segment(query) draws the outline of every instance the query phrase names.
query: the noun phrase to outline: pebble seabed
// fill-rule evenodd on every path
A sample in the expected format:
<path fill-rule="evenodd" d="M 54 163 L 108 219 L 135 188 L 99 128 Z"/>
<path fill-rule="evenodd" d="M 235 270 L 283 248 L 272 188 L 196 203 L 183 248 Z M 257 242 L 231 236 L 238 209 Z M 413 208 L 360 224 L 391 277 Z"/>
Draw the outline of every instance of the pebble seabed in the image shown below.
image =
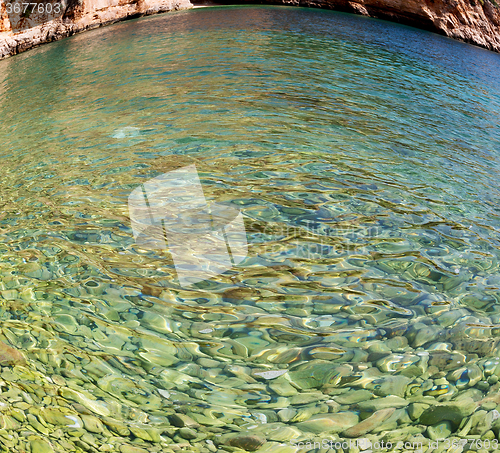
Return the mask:
<path fill-rule="evenodd" d="M 89 296 L 108 302 L 100 310 L 110 322 L 91 323 L 61 310 L 54 318 L 52 339 L 47 337 L 49 330 L 37 330 L 36 325 L 43 326 L 43 311 L 51 305 L 56 312 L 57 301 L 38 291 L 5 289 L 2 293 L 4 306 L 31 307 L 30 316 L 34 321 L 31 332 L 21 330 L 13 318 L 2 323 L 0 402 L 0 442 L 2 451 L 42 453 L 116 451 L 127 453 L 190 451 L 196 452 L 251 451 L 267 452 L 388 450 L 393 451 L 436 451 L 497 450 L 500 427 L 499 360 L 481 357 L 496 350 L 495 332 L 482 329 L 473 336 L 470 322 L 444 327 L 467 314 L 464 309 L 438 311 L 439 303 L 428 303 L 436 310 L 439 327 L 414 320 L 402 335 L 403 324 L 382 330 L 340 329 L 313 346 L 287 345 L 285 335 L 277 342 L 271 325 L 288 326 L 290 334 L 308 326 L 320 333 L 339 317 L 341 305 L 313 303 L 314 324 L 307 326 L 297 317 L 255 312 L 255 306 L 239 305 L 240 324 L 260 326 L 262 335 L 223 327 L 224 310 L 214 308 L 204 322 L 192 320 L 198 315 L 189 311 L 173 312 L 172 318 L 139 310 L 136 305 L 120 295 L 111 285 L 104 290 L 95 282 L 88 282 Z M 235 298 L 251 296 L 245 288 L 224 293 L 220 303 L 227 305 Z M 172 297 L 170 290 L 155 296 L 165 301 Z M 61 342 L 71 337 L 73 346 Z M 166 338 L 175 336 L 182 341 L 174 342 Z M 18 346 L 23 344 L 28 353 L 21 352 Z M 98 352 L 103 344 L 105 353 Z"/>
<path fill-rule="evenodd" d="M 180 73 L 150 85 L 139 78 L 125 89 L 116 83 L 147 66 L 148 61 L 168 48 L 165 60 L 204 68 L 189 52 L 217 44 L 202 35 L 186 47 L 173 40 L 156 47 L 155 33 L 147 31 L 142 48 L 130 54 L 128 33 L 106 60 L 101 53 L 91 53 L 67 75 L 66 91 L 78 99 L 52 108 L 53 123 L 22 123 L 32 116 L 33 106 L 17 115 L 14 107 L 26 105 L 27 63 L 9 77 L 9 93 L 20 93 L 3 106 L 15 134 L 2 136 L 13 155 L 3 157 L 0 239 L 0 451 L 21 453 L 114 452 L 124 453 L 189 452 L 375 452 L 380 450 L 429 452 L 496 451 L 500 437 L 500 278 L 497 199 L 495 153 L 472 162 L 471 151 L 493 146 L 484 131 L 493 130 L 497 116 L 473 110 L 481 103 L 472 98 L 463 106 L 460 94 L 481 92 L 450 72 L 434 80 L 437 65 L 421 73 L 438 87 L 421 95 L 423 104 L 408 103 L 408 87 L 420 83 L 402 73 L 399 96 L 393 96 L 393 78 L 386 91 L 402 104 L 386 104 L 388 118 L 403 105 L 440 113 L 430 118 L 407 111 L 408 119 L 382 123 L 379 102 L 369 104 L 359 87 L 346 85 L 338 96 L 340 108 L 331 109 L 330 74 L 343 57 L 350 72 L 336 72 L 341 83 L 362 80 L 366 69 L 354 57 L 377 61 L 378 47 L 323 55 L 324 97 L 306 102 L 309 80 L 318 73 L 309 60 L 289 59 L 297 32 L 264 38 L 268 54 L 279 50 L 277 60 L 269 59 L 269 73 L 275 73 L 277 61 L 292 62 L 260 91 L 250 82 L 248 96 L 238 93 L 248 70 L 245 62 L 229 67 L 231 84 L 215 73 L 202 90 L 190 79 L 184 90 Z M 229 203 L 244 214 L 250 253 L 243 264 L 191 291 L 178 287 L 171 260 L 160 252 L 142 249 L 135 244 L 127 204 L 128 194 L 147 179 L 195 162 L 209 199 Z M 136 115 L 145 99 L 168 110 L 165 133 L 153 129 L 154 115 L 126 128 L 103 120 L 102 99 L 112 99 L 108 117 Z M 59 81 L 43 93 L 57 72 L 51 72 L 54 52 L 31 78 L 41 80 L 28 97 L 41 113 L 61 97 Z M 329 141 L 322 152 L 311 153 L 311 144 L 320 143 L 337 117 L 335 154 Z M 391 133 L 406 144 L 374 154 L 364 140 L 376 134 L 375 144 L 382 150 Z M 300 136 L 300 151 L 290 128 L 306 130 L 320 112 L 326 126 Z M 437 108 L 444 99 L 467 111 L 449 128 L 449 111 Z M 100 80 L 95 104 L 87 103 L 90 87 L 74 75 Z M 225 143 L 217 134 L 240 123 L 249 128 Z M 253 106 L 273 98 L 279 107 L 256 115 Z M 226 42 L 248 50 L 239 26 Z M 226 120 L 207 124 L 194 115 L 205 110 Z M 185 91 L 210 93 L 204 103 L 190 103 Z M 416 147 L 429 151 L 423 156 L 436 167 L 420 167 Z M 436 129 L 452 132 L 437 148 L 434 140 Z M 277 144 L 254 144 L 254 136 L 275 137 Z M 195 123 L 204 127 L 195 140 L 185 136 Z M 77 136 L 78 152 L 70 142 L 60 142 L 65 133 Z M 344 118 L 346 109 L 356 113 L 356 129 Z M 378 92 L 387 74 L 382 66 L 380 79 L 371 79 Z M 483 139 L 470 148 L 458 144 L 477 136 Z M 310 71 L 301 75 L 303 83 L 295 84 L 298 65 Z M 214 111 L 213 103 L 234 98 L 234 102 Z M 304 59 L 320 49 L 316 36 Z M 240 121 L 240 105 L 249 105 L 245 121 Z M 57 58 L 86 53 L 80 47 Z M 213 64 L 215 51 L 203 60 L 209 69 Z M 81 112 L 93 108 L 91 119 L 81 120 Z M 168 102 L 161 100 L 167 85 L 172 84 Z M 281 74 L 290 74 L 290 83 L 279 85 Z M 140 104 L 127 103 L 132 92 Z M 415 144 L 406 139 L 419 132 Z M 289 90 L 306 85 L 305 92 Z"/>

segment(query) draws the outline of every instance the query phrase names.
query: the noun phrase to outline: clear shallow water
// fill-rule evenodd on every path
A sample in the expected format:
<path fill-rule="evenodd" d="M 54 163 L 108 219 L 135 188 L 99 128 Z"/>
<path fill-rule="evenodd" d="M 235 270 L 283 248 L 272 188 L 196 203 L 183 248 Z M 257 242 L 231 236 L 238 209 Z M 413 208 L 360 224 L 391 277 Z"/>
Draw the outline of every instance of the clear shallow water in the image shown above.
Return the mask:
<path fill-rule="evenodd" d="M 499 218 L 500 85 L 496 79 L 500 66 L 498 55 L 411 28 L 325 11 L 264 7 L 200 9 L 128 22 L 58 42 L 0 62 L 1 217 L 0 221 L 2 342 L 22 351 L 27 363 L 7 349 L 0 399 L 9 405 L 6 446 L 21 451 L 30 440 L 19 433 L 30 431 L 49 440 L 56 451 L 66 451 L 78 433 L 89 446 L 140 444 L 154 452 L 176 443 L 191 451 L 210 451 L 209 439 L 221 444 L 220 434 L 256 435 L 267 441 L 262 451 L 297 451 L 277 443 L 344 436 L 347 428 L 384 406 L 379 400 L 391 394 L 404 399 L 387 403 L 396 410 L 363 435 L 370 437 L 396 431 L 396 440 L 439 432 L 481 433 L 475 424 L 463 431 L 474 409 L 495 418 L 498 374 Z M 232 205 L 244 213 L 249 245 L 248 257 L 240 266 L 190 291 L 178 286 L 169 254 L 139 248 L 134 243 L 127 205 L 129 193 L 150 178 L 190 164 L 196 164 L 207 200 Z M 459 418 L 418 418 L 416 405 L 470 399 L 472 409 L 463 409 Z M 173 414 L 186 414 L 201 426 L 186 434 Z M 76 427 L 70 427 L 53 413 L 77 417 Z M 31 413 L 29 418 L 14 417 L 15 409 Z M 332 417 L 338 411 L 347 425 Z"/>

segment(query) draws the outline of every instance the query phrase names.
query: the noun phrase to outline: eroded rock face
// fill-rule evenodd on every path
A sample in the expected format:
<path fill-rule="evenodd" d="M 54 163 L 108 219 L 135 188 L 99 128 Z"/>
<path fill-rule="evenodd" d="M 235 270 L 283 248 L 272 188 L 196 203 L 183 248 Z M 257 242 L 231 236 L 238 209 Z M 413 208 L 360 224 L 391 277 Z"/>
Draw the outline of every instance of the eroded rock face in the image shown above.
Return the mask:
<path fill-rule="evenodd" d="M 455 39 L 480 46 L 500 53 L 500 8 L 494 6 L 491 0 L 235 0 L 218 0 L 228 3 L 264 3 L 314 7 L 331 9 L 394 21 L 439 33 Z M 193 7 L 189 0 L 51 0 L 52 4 L 63 3 L 62 13 L 43 19 L 9 14 L 6 7 L 9 1 L 0 2 L 0 59 L 13 55 L 46 42 L 50 42 L 85 30 L 116 22 L 126 18 Z M 20 2 L 25 0 L 13 0 Z"/>
<path fill-rule="evenodd" d="M 193 7 L 189 0 L 53 0 L 44 3 L 40 13 L 36 10 L 21 14 L 13 11 L 14 0 L 6 0 L 0 3 L 0 59 L 10 56 L 44 43 L 54 41 L 86 30 L 113 23 L 128 18 L 182 9 L 187 9 Z M 49 13 L 46 9 L 48 2 L 51 6 Z M 17 0 L 18 5 L 27 0 Z"/>

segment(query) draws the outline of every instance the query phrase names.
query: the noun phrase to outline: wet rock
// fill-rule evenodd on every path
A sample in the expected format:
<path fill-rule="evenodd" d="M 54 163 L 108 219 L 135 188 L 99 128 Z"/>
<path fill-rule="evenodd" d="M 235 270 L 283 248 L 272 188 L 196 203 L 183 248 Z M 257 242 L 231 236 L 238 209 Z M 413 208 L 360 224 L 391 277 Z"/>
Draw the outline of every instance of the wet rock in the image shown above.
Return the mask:
<path fill-rule="evenodd" d="M 202 357 L 197 360 L 197 362 L 201 367 L 206 368 L 216 368 L 222 366 L 221 362 L 218 361 L 211 358 L 208 358 Z"/>
<path fill-rule="evenodd" d="M 256 371 L 251 374 L 256 377 L 261 379 L 270 380 L 275 379 L 281 376 L 287 372 L 287 370 L 268 370 L 262 371 Z"/>
<path fill-rule="evenodd" d="M 269 441 L 284 442 L 288 442 L 292 439 L 300 437 L 303 435 L 299 430 L 291 426 L 289 426 L 279 423 L 272 423 L 270 424 L 264 424 L 256 429 L 259 435 L 266 438 Z"/>
<path fill-rule="evenodd" d="M 12 417 L 13 417 L 18 421 L 22 423 L 26 420 L 26 416 L 25 416 L 24 412 L 19 409 L 17 409 L 13 408 L 15 409 L 11 409 L 10 413 Z"/>
<path fill-rule="evenodd" d="M 496 384 L 499 380 L 498 376 L 494 375 L 493 376 L 489 376 L 487 380 L 488 384 L 492 386 Z"/>
<path fill-rule="evenodd" d="M 408 414 L 413 421 L 418 420 L 419 418 L 426 409 L 429 408 L 429 405 L 420 403 L 411 403 L 408 408 Z"/>
<path fill-rule="evenodd" d="M 357 404 L 358 408 L 363 411 L 374 412 L 384 409 L 391 408 L 400 408 L 408 406 L 408 402 L 404 399 L 397 396 L 388 396 L 383 398 L 378 398 L 362 402 Z"/>
<path fill-rule="evenodd" d="M 269 384 L 270 389 L 280 396 L 287 397 L 295 395 L 298 393 L 297 389 L 290 384 L 289 382 L 285 381 L 282 381 L 278 382 L 273 382 Z"/>
<path fill-rule="evenodd" d="M 433 440 L 442 439 L 447 439 L 451 434 L 454 430 L 454 426 L 453 426 L 452 422 L 446 420 L 439 423 L 428 427 L 427 432 L 429 438 Z"/>
<path fill-rule="evenodd" d="M 308 420 L 297 424 L 297 428 L 303 431 L 311 432 L 319 434 L 322 433 L 339 433 L 357 424 L 359 420 L 358 416 L 354 413 L 350 412 L 341 412 L 334 414 L 323 414 L 312 417 Z"/>
<path fill-rule="evenodd" d="M 31 448 L 31 453 L 54 453 L 54 451 L 52 447 L 47 441 L 40 439 L 33 439 L 35 440 L 31 440 L 30 444 Z"/>
<path fill-rule="evenodd" d="M 22 353 L 18 350 L 0 341 L 0 365 L 3 366 L 26 365 L 26 361 Z"/>
<path fill-rule="evenodd" d="M 343 435 L 351 438 L 355 437 L 359 437 L 372 431 L 375 427 L 379 425 L 389 418 L 395 411 L 395 408 L 386 408 L 388 409 L 383 409 L 376 412 L 366 419 L 359 423 L 344 431 Z"/>
<path fill-rule="evenodd" d="M 292 424 L 293 423 L 305 421 L 309 419 L 313 416 L 319 413 L 320 411 L 319 407 L 316 405 L 312 405 L 304 407 L 303 407 L 297 410 L 297 414 L 291 419 Z"/>
<path fill-rule="evenodd" d="M 385 434 L 382 439 L 385 442 L 391 442 L 392 444 L 396 444 L 400 441 L 405 441 L 409 437 L 418 434 L 420 434 L 425 431 L 425 428 L 421 426 L 406 426 L 408 427 L 392 430 Z"/>
<path fill-rule="evenodd" d="M 176 413 L 171 415 L 168 418 L 171 424 L 174 426 L 182 428 L 183 427 L 194 428 L 198 428 L 200 425 L 188 416 L 184 414 L 180 414 Z"/>
<path fill-rule="evenodd" d="M 227 445 L 235 447 L 240 448 L 247 451 L 254 451 L 260 448 L 266 441 L 265 439 L 259 436 L 253 435 L 239 435 L 232 438 L 227 441 Z"/>
<path fill-rule="evenodd" d="M 27 419 L 30 425 L 39 432 L 46 436 L 48 436 L 49 432 L 49 430 L 43 425 L 38 421 L 37 417 L 31 414 L 27 414 Z"/>
<path fill-rule="evenodd" d="M 470 398 L 461 399 L 463 400 L 437 404 L 430 407 L 423 412 L 420 417 L 420 423 L 426 425 L 434 425 L 444 421 L 451 421 L 456 427 L 460 424 L 463 418 L 472 414 L 478 405 Z"/>
<path fill-rule="evenodd" d="M 357 403 L 371 399 L 373 395 L 370 391 L 366 390 L 353 390 L 355 391 L 350 391 L 344 394 L 334 397 L 334 400 L 338 403 L 342 405 L 349 405 Z"/>
<path fill-rule="evenodd" d="M 324 394 L 320 392 L 303 392 L 291 397 L 289 401 L 291 405 L 298 405 L 309 404 L 326 398 Z"/>
<path fill-rule="evenodd" d="M 462 367 L 453 371 L 448 374 L 448 380 L 454 382 L 457 389 L 462 390 L 470 387 L 474 387 L 483 377 L 481 370 L 477 365 L 472 364 L 466 367 Z"/>
<path fill-rule="evenodd" d="M 481 380 L 474 386 L 478 389 L 482 391 L 486 392 L 489 390 L 490 386 L 487 381 L 483 380 Z"/>
<path fill-rule="evenodd" d="M 369 353 L 368 358 L 368 362 L 375 362 L 387 356 L 392 352 L 390 348 L 386 345 L 380 341 L 376 341 L 369 345 L 366 351 Z"/>
<path fill-rule="evenodd" d="M 130 432 L 130 430 L 123 424 L 113 419 L 109 418 L 103 418 L 103 421 L 106 426 L 112 431 L 120 436 L 125 437 L 129 436 Z"/>
<path fill-rule="evenodd" d="M 187 440 L 192 440 L 197 438 L 198 436 L 196 432 L 190 428 L 188 428 L 184 427 L 186 428 L 181 428 L 179 429 L 179 433 L 181 437 Z"/>
<path fill-rule="evenodd" d="M 379 424 L 373 428 L 372 433 L 378 433 L 386 431 L 391 431 L 397 429 L 398 425 L 402 424 L 404 419 L 408 417 L 405 409 L 396 409 L 393 413 Z"/>
<path fill-rule="evenodd" d="M 497 403 L 493 401 L 490 401 L 486 402 L 481 405 L 481 409 L 485 410 L 488 412 L 493 410 L 497 408 Z"/>
<path fill-rule="evenodd" d="M 298 412 L 294 409 L 290 408 L 286 408 L 279 411 L 277 415 L 281 422 L 287 422 L 291 420 L 297 413 Z"/>
<path fill-rule="evenodd" d="M 492 424 L 492 426 L 491 428 L 497 436 L 500 436 L 500 419 L 496 419 Z"/>
<path fill-rule="evenodd" d="M 85 429 L 90 432 L 95 433 L 101 433 L 103 430 L 103 426 L 100 420 L 93 416 L 87 415 L 81 415 L 82 421 L 83 419 Z"/>
<path fill-rule="evenodd" d="M 368 387 L 371 391 L 372 389 L 376 396 L 386 396 L 393 395 L 401 397 L 404 397 L 406 390 L 407 386 L 411 380 L 411 379 L 405 376 L 397 376 L 386 376 L 382 378 L 374 380 Z"/>
<path fill-rule="evenodd" d="M 330 400 L 325 402 L 326 405 L 329 413 L 336 413 L 340 411 L 341 405 L 337 403 L 337 402 L 333 400 Z"/>
<path fill-rule="evenodd" d="M 481 410 L 474 413 L 471 418 L 471 424 L 472 428 L 469 434 L 476 435 L 483 435 L 490 430 L 493 424 L 496 420 L 500 419 L 500 413 L 496 410 L 494 410 L 487 412 L 485 410 Z"/>
<path fill-rule="evenodd" d="M 337 372 L 338 365 L 325 360 L 314 360 L 300 365 L 295 369 L 289 372 L 290 381 L 298 388 L 304 390 L 316 388 L 319 388 L 325 385 L 333 385 L 343 374 L 343 367 Z"/>
<path fill-rule="evenodd" d="M 416 332 L 413 339 L 412 344 L 412 348 L 416 348 L 425 344 L 431 341 L 435 340 L 441 329 L 437 326 L 433 325 L 428 326 L 423 324 Z"/>
<path fill-rule="evenodd" d="M 161 438 L 158 431 L 156 429 L 152 428 L 143 428 L 135 426 L 130 426 L 130 430 L 135 437 L 148 441 L 157 443 L 161 442 Z"/>
<path fill-rule="evenodd" d="M 406 337 L 402 336 L 396 336 L 386 341 L 387 348 L 388 347 L 392 351 L 404 351 L 407 349 L 408 345 L 408 340 Z"/>
<path fill-rule="evenodd" d="M 40 413 L 40 417 L 48 423 L 58 426 L 72 426 L 78 428 L 84 427 L 81 419 L 75 415 L 71 414 L 66 414 L 55 408 L 44 408 Z"/>
<path fill-rule="evenodd" d="M 464 365 L 466 361 L 466 358 L 464 354 L 457 352 L 452 352 L 442 351 L 437 350 L 437 351 L 432 353 L 429 361 L 429 365 L 437 367 L 440 370 L 447 371 L 452 370 L 459 367 Z"/>
<path fill-rule="evenodd" d="M 130 445 L 129 444 L 125 444 L 120 446 L 120 453 L 149 453 L 147 450 L 139 447 Z"/>

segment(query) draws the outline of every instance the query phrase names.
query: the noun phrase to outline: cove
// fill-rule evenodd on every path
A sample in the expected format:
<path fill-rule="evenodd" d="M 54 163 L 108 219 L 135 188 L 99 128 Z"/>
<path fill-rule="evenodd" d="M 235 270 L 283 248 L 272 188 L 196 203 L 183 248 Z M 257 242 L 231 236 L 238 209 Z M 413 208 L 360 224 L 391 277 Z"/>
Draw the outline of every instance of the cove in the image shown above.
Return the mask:
<path fill-rule="evenodd" d="M 297 445 L 349 443 L 352 439 L 379 445 L 416 445 L 442 438 L 458 442 L 479 436 L 484 449 L 496 448 L 499 425 L 499 188 L 500 112 L 499 55 L 413 28 L 337 12 L 285 7 L 248 6 L 201 9 L 125 22 L 53 43 L 0 62 L 1 159 L 0 266 L 1 448 L 17 452 L 118 451 L 122 453 L 252 451 L 285 453 L 303 451 Z M 223 273 L 189 287 L 180 286 L 169 250 L 141 246 L 134 238 L 129 207 L 129 194 L 153 179 L 194 164 L 207 203 L 233 208 L 243 216 L 248 252 L 244 260 Z"/>

